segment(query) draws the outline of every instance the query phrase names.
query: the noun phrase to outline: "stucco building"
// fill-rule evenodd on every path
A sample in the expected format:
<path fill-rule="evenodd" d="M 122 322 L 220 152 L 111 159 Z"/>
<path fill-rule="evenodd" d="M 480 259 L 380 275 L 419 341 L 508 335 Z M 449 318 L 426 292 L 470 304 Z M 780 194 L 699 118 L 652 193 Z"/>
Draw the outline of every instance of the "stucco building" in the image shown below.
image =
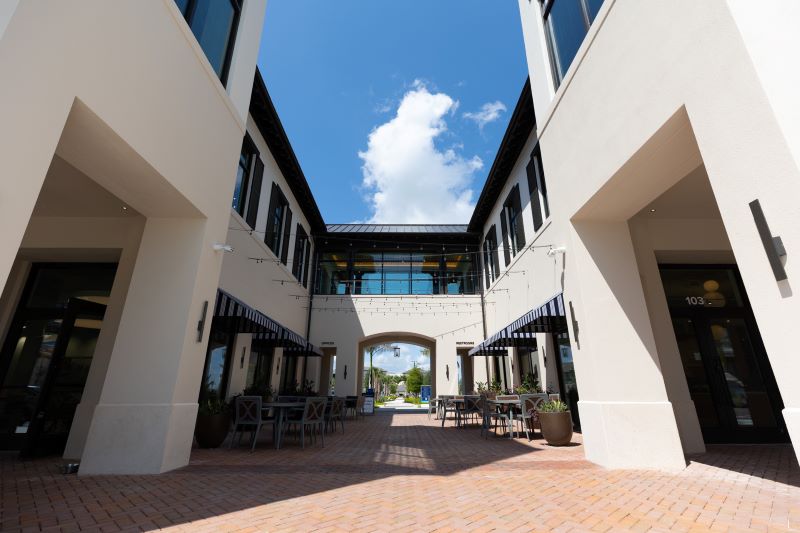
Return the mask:
<path fill-rule="evenodd" d="M 792 92 L 799 75 L 784 50 L 800 50 L 794 27 L 800 8 L 784 3 L 599 0 L 518 0 L 531 78 L 525 82 L 471 218 L 466 224 L 432 225 L 334 224 L 324 221 L 255 63 L 266 2 L 163 0 L 133 3 L 82 2 L 79 7 L 10 1 L 0 8 L 0 64 L 9 75 L 0 88 L 0 282 L 4 288 L 0 300 L 0 428 L 3 447 L 33 454 L 55 451 L 81 461 L 81 473 L 163 472 L 187 463 L 199 396 L 211 390 L 227 398 L 257 383 L 282 391 L 305 385 L 321 394 L 349 395 L 363 392 L 364 350 L 377 343 L 410 342 L 430 350 L 433 394 L 469 393 L 478 382 L 497 381 L 508 390 L 525 382 L 559 394 L 569 404 L 589 459 L 604 466 L 680 469 L 686 453 L 703 452 L 706 442 L 782 442 L 800 439 L 799 368 L 790 332 L 800 307 L 790 283 L 800 274 L 790 255 L 800 244 L 799 105 Z M 130 21 L 153 28 L 145 40 Z"/>

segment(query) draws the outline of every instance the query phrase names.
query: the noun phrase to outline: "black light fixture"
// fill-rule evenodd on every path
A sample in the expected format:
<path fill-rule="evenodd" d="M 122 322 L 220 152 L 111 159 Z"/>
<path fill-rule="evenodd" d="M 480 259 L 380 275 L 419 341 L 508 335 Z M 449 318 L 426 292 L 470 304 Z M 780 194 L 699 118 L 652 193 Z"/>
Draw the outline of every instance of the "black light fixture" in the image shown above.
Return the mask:
<path fill-rule="evenodd" d="M 400 352 L 401 350 L 399 346 L 394 346 L 393 349 L 395 358 L 399 358 L 400 356 Z"/>
<path fill-rule="evenodd" d="M 449 382 L 450 376 L 449 369 L 449 365 L 450 364 L 446 365 L 446 377 Z"/>

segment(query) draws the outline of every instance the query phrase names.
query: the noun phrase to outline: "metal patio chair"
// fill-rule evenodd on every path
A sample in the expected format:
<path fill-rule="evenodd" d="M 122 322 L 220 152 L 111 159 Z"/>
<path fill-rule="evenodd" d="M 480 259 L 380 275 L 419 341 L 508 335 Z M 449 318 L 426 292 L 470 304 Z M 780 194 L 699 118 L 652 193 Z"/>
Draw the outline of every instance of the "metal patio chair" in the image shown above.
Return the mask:
<path fill-rule="evenodd" d="M 335 433 L 337 422 L 341 424 L 342 432 L 344 432 L 345 404 L 345 399 L 343 398 L 335 397 L 330 400 L 330 406 L 326 413 L 326 421 L 325 426 L 326 432 L 329 428 Z"/>
<path fill-rule="evenodd" d="M 482 416 L 481 401 L 481 397 L 478 395 L 465 395 L 463 404 L 457 404 L 458 412 L 458 418 L 462 427 L 468 420 L 480 418 Z"/>
<path fill-rule="evenodd" d="M 306 427 L 310 426 L 312 442 L 315 438 L 317 431 L 320 435 L 323 448 L 324 446 L 325 407 L 328 399 L 324 397 L 306 397 L 305 404 L 300 417 L 293 417 L 294 413 L 286 420 L 286 424 L 290 426 L 295 425 L 299 426 L 301 442 L 301 446 L 304 450 Z"/>
<path fill-rule="evenodd" d="M 251 433 L 252 442 L 250 451 L 254 450 L 261 427 L 264 423 L 275 423 L 272 419 L 265 421 L 262 416 L 262 396 L 239 396 L 235 399 L 234 410 L 234 429 L 233 434 L 229 443 L 229 448 L 231 448 L 238 432 L 239 434 L 238 446 L 241 442 L 242 433 L 249 430 Z"/>
<path fill-rule="evenodd" d="M 522 423 L 527 437 L 530 442 L 531 439 L 531 433 L 540 427 L 537 410 L 540 404 L 544 403 L 544 398 L 539 394 L 524 394 L 520 396 L 521 413 L 520 418 Z"/>

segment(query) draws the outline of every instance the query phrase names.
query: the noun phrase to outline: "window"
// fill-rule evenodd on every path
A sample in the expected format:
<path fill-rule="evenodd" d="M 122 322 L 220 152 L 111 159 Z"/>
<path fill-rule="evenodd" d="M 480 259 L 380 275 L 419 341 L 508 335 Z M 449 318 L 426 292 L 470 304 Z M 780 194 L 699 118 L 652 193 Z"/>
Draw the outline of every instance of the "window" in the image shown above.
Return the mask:
<path fill-rule="evenodd" d="M 242 4 L 242 0 L 175 0 L 177 5 L 207 57 L 212 67 L 224 85 L 226 84 Z"/>
<path fill-rule="evenodd" d="M 531 155 L 531 160 L 526 167 L 527 177 L 529 187 L 534 226 L 534 231 L 538 231 L 541 227 L 543 223 L 549 216 L 549 206 L 544 173 L 542 163 L 540 148 L 538 143 Z"/>
<path fill-rule="evenodd" d="M 540 0 L 542 4 L 545 31 L 547 35 L 554 77 L 557 86 L 559 86 L 576 55 L 590 26 L 600 9 L 604 0 Z"/>
<path fill-rule="evenodd" d="M 264 165 L 254 144 L 249 136 L 245 136 L 240 154 L 232 203 L 233 209 L 243 217 L 251 228 L 255 228 L 264 170 Z"/>
<path fill-rule="evenodd" d="M 267 227 L 265 235 L 265 242 L 270 249 L 278 256 L 283 264 L 287 265 L 292 214 L 286 198 L 281 191 L 277 184 L 273 183 L 272 188 L 268 213 Z"/>
<path fill-rule="evenodd" d="M 510 262 L 510 258 L 516 255 L 525 245 L 524 225 L 520 216 L 522 211 L 520 197 L 519 186 L 517 183 L 511 191 L 504 203 L 501 218 L 503 230 L 504 248 L 504 253 L 507 266 Z"/>
<path fill-rule="evenodd" d="M 483 257 L 486 286 L 487 290 L 491 284 L 499 275 L 499 263 L 498 248 L 496 232 L 496 226 L 492 225 L 485 237 L 483 247 Z"/>
<path fill-rule="evenodd" d="M 311 244 L 308 235 L 301 225 L 297 223 L 296 230 L 295 245 L 292 269 L 292 273 L 298 281 L 302 283 L 304 287 L 308 287 L 308 281 Z"/>
<path fill-rule="evenodd" d="M 398 295 L 474 294 L 476 275 L 472 258 L 475 252 L 461 246 L 447 245 L 438 250 L 426 249 L 411 251 L 398 250 L 384 251 L 379 249 L 356 250 L 351 254 L 343 252 L 327 252 L 320 255 L 316 288 L 317 294 Z M 457 253 L 452 248 L 459 248 Z"/>

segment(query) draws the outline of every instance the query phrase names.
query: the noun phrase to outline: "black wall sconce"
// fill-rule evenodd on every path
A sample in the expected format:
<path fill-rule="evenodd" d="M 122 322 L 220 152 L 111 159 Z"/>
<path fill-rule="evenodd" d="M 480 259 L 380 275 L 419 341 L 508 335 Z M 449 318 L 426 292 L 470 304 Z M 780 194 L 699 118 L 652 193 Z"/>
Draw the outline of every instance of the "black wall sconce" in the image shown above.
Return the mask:
<path fill-rule="evenodd" d="M 449 369 L 449 365 L 450 364 L 446 365 L 446 377 L 449 382 L 450 376 Z"/>
<path fill-rule="evenodd" d="M 773 236 L 771 232 L 762 209 L 760 205 L 760 201 L 756 199 L 749 204 L 756 226 L 776 281 L 782 281 L 787 279 L 787 275 L 780 258 L 786 256 L 786 251 L 779 236 Z"/>
<path fill-rule="evenodd" d="M 344 368 L 344 380 L 347 380 L 347 365 L 345 365 Z"/>
<path fill-rule="evenodd" d="M 240 362 L 240 369 L 243 369 L 245 360 L 246 350 L 246 346 L 243 346 L 242 348 L 242 352 Z"/>
<path fill-rule="evenodd" d="M 197 328 L 197 343 L 202 342 L 202 341 L 207 314 L 208 308 L 208 301 L 204 301 L 200 320 L 198 321 Z"/>

